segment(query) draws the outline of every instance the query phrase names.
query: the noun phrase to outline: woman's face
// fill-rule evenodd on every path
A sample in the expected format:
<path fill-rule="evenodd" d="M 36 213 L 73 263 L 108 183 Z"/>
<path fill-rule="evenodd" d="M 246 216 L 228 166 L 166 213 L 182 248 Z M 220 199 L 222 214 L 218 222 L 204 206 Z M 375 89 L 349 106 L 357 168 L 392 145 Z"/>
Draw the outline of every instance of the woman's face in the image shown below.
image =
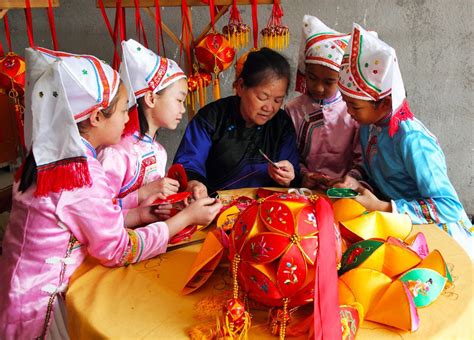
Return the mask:
<path fill-rule="evenodd" d="M 236 90 L 237 90 L 237 94 L 241 99 L 240 108 L 240 112 L 247 126 L 262 125 L 271 120 L 281 107 L 288 87 L 288 80 L 284 78 L 271 78 L 255 87 L 245 87 L 243 83 L 243 79 L 238 79 Z"/>

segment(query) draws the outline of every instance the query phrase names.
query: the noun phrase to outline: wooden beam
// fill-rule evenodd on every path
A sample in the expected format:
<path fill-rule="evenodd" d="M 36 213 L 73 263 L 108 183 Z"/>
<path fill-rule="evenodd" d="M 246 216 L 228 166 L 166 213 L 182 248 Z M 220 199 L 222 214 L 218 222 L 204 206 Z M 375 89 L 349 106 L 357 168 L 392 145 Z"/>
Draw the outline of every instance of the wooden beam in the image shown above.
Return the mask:
<path fill-rule="evenodd" d="M 26 8 L 25 0 L 0 0 L 0 9 L 22 9 Z M 48 0 L 30 0 L 31 9 L 32 8 L 47 8 L 48 6 Z M 52 7 L 59 7 L 59 0 L 52 0 Z"/>
<path fill-rule="evenodd" d="M 182 0 L 160 0 L 160 7 L 180 7 Z M 209 6 L 200 0 L 188 0 L 187 3 L 189 7 L 198 6 Z M 140 7 L 154 7 L 156 1 L 152 0 L 140 0 Z M 233 0 L 214 0 L 215 5 L 219 6 L 222 5 L 231 5 Z M 116 0 L 104 0 L 103 2 L 105 7 L 112 8 L 116 7 Z M 122 7 L 135 7 L 134 0 L 122 0 Z M 237 5 L 251 5 L 251 0 L 237 0 Z M 273 4 L 275 0 L 258 0 L 257 3 L 260 4 Z M 98 4 L 97 2 L 97 7 L 99 7 Z"/>

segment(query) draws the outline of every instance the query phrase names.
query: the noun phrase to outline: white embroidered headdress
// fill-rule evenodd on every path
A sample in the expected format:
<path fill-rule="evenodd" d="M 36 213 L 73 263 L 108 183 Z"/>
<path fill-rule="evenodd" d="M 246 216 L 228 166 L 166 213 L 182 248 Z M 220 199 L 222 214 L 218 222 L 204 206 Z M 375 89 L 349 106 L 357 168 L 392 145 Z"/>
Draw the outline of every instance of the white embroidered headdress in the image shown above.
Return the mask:
<path fill-rule="evenodd" d="M 107 108 L 117 92 L 120 81 L 118 73 L 109 66 L 95 57 L 87 55 L 76 55 L 37 47 L 26 49 L 27 78 L 26 92 L 25 129 L 25 140 L 28 150 L 32 150 L 37 166 L 37 186 L 36 195 L 45 195 L 51 192 L 59 192 L 63 190 L 70 190 L 91 184 L 84 145 L 77 127 L 77 123 L 87 119 L 94 110 L 98 109 Z"/>
<path fill-rule="evenodd" d="M 129 102 L 131 107 L 135 104 L 137 99 L 143 96 L 146 92 L 150 90 L 155 94 L 182 78 L 186 78 L 185 74 L 175 61 L 159 56 L 133 39 L 122 42 L 122 62 L 120 68 L 120 75 L 126 86 L 129 93 Z M 130 110 L 130 119 L 125 128 L 127 134 L 132 133 L 139 129 L 137 110 Z"/>
<path fill-rule="evenodd" d="M 310 15 L 304 15 L 303 22 L 302 36 L 300 44 L 298 63 L 298 69 L 296 85 L 296 90 L 303 93 L 305 92 L 306 86 L 304 77 L 305 73 L 306 64 L 317 64 L 325 66 L 339 72 L 344 53 L 349 40 L 349 35 L 340 33 L 330 28 L 317 18 Z"/>

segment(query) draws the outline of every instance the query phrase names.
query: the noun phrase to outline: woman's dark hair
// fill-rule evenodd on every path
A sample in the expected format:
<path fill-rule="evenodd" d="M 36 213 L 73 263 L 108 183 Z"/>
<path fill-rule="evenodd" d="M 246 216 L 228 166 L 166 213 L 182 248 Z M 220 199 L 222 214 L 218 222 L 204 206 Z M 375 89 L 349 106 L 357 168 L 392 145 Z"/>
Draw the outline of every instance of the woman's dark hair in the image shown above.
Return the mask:
<path fill-rule="evenodd" d="M 19 171 L 22 171 L 19 186 L 19 192 L 25 192 L 32 184 L 36 183 L 37 173 L 37 166 L 32 150 L 30 150 L 22 166 Z M 107 108 L 101 110 L 101 111 L 105 118 L 110 118 L 115 110 L 119 97 L 117 94 L 112 100 Z M 90 124 L 87 119 L 76 124 L 80 133 L 84 133 L 90 126 Z M 121 82 L 117 91 L 118 92 L 123 84 Z"/>
<path fill-rule="evenodd" d="M 290 66 L 286 58 L 279 53 L 271 49 L 265 47 L 249 53 L 242 70 L 238 78 L 243 80 L 243 85 L 248 88 L 254 87 L 273 79 L 287 79 L 289 88 L 291 75 Z"/>
<path fill-rule="evenodd" d="M 140 130 L 140 136 L 143 137 L 149 130 L 149 125 L 146 118 L 143 110 L 144 104 L 144 97 L 140 97 L 137 101 L 137 107 L 138 115 Z M 166 90 L 169 86 L 165 88 L 155 93 L 158 95 L 162 95 Z M 156 139 L 157 135 L 157 131 L 153 137 L 153 139 Z"/>

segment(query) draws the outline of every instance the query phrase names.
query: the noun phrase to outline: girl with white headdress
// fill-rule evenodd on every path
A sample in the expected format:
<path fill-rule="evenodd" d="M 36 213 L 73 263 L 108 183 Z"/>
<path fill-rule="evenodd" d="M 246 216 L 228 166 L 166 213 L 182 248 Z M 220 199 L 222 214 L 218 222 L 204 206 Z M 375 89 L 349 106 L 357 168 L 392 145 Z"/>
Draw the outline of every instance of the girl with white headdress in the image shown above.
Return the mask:
<path fill-rule="evenodd" d="M 359 137 L 359 125 L 347 112 L 347 107 L 337 87 L 338 75 L 344 51 L 349 39 L 349 35 L 337 32 L 328 27 L 316 17 L 305 15 L 303 19 L 303 27 L 300 47 L 296 85 L 296 90 L 303 93 L 286 104 L 285 109 L 291 118 L 296 129 L 298 150 L 301 158 L 302 187 L 325 189 L 335 180 L 339 180 L 348 173 L 355 178 L 361 179 L 362 164 Z"/>
<path fill-rule="evenodd" d="M 77 55 L 38 48 L 26 49 L 27 75 L 25 133 L 29 154 L 13 185 L 13 204 L 3 244 L 3 253 L 0 259 L 0 274 L 2 285 L 0 292 L 0 339 L 67 338 L 60 311 L 61 302 L 72 274 L 89 254 L 106 266 L 121 266 L 147 259 L 165 251 L 169 237 L 190 223 L 209 223 L 220 208 L 219 203 L 210 208 L 204 206 L 214 201 L 210 199 L 197 201 L 186 208 L 195 213 L 173 217 L 165 221 L 133 229 L 124 228 L 156 222 L 154 211 L 146 205 L 123 212 L 118 204 L 113 203 L 114 193 L 96 156 L 96 148 L 119 142 L 128 118 L 127 90 L 121 84 L 119 76 L 112 68 L 93 56 Z M 189 216 L 201 216 L 192 221 Z"/>
<path fill-rule="evenodd" d="M 133 39 L 122 42 L 123 57 L 120 72 L 123 80 L 129 91 L 130 102 L 138 104 L 130 109 L 130 121 L 126 124 L 125 135 L 119 143 L 104 149 L 100 151 L 98 157 L 104 168 L 121 205 L 126 208 L 135 207 L 151 194 L 158 192 L 167 196 L 178 192 L 179 184 L 176 180 L 165 177 L 165 171 L 167 159 L 167 153 L 163 146 L 156 141 L 159 128 L 176 129 L 185 112 L 185 101 L 187 94 L 187 83 L 186 76 L 179 66 L 172 60 L 159 56 Z M 194 198 L 207 197 L 206 187 L 202 185 L 193 189 Z"/>
<path fill-rule="evenodd" d="M 455 190 L 448 177 L 445 158 L 437 139 L 413 114 L 409 108 L 395 50 L 359 25 L 354 24 L 352 36 L 342 63 L 338 85 L 347 104 L 349 113 L 361 126 L 360 136 L 365 170 L 370 180 L 381 192 L 380 199 L 349 175 L 338 186 L 355 188 L 362 194 L 356 200 L 370 210 L 404 213 L 409 215 L 414 224 L 434 223 L 449 234 L 474 258 L 473 229 Z"/>

